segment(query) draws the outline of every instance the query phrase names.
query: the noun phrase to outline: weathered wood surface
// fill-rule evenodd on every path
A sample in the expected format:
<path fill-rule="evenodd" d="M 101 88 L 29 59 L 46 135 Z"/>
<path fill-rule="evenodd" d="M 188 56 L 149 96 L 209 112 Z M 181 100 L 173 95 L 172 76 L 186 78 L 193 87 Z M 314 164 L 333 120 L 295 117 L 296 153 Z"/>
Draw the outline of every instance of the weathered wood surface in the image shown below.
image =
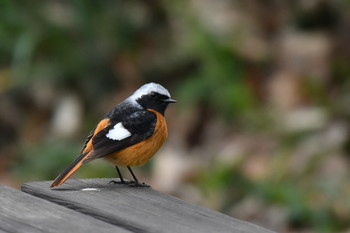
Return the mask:
<path fill-rule="evenodd" d="M 150 188 L 130 187 L 126 185 L 109 184 L 110 179 L 88 179 L 76 180 L 70 179 L 63 185 L 58 188 L 53 189 L 49 188 L 50 181 L 25 183 L 22 187 L 23 191 L 77 211 L 134 232 L 149 232 L 154 233 L 158 232 L 191 233 L 205 232 L 216 233 L 224 232 L 251 233 L 267 233 L 271 231 L 252 224 L 235 219 L 215 211 L 196 205 L 187 202 L 171 196 L 160 193 Z"/>
<path fill-rule="evenodd" d="M 0 232 L 23 232 L 27 233 L 48 232 L 74 232 L 78 233 L 95 232 L 118 232 L 123 233 L 129 231 L 107 223 L 94 218 L 55 204 L 51 202 L 38 198 L 15 189 L 5 186 L 0 186 Z"/>

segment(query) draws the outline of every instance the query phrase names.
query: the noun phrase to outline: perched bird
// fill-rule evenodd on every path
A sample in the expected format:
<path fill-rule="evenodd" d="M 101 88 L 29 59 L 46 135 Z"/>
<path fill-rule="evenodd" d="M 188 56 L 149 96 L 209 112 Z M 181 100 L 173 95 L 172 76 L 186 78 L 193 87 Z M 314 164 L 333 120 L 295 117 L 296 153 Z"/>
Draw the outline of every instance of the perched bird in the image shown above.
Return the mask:
<path fill-rule="evenodd" d="M 90 133 L 87 138 L 80 154 L 52 183 L 50 187 L 58 186 L 65 182 L 81 165 L 99 158 L 104 158 L 114 164 L 121 181 L 115 183 L 132 183 L 136 186 L 143 186 L 146 184 L 140 184 L 130 167 L 142 165 L 146 163 L 157 151 L 162 145 L 166 139 L 168 134 L 167 125 L 164 117 L 164 113 L 169 103 L 175 103 L 176 101 L 172 99 L 167 89 L 159 84 L 153 83 L 149 83 L 142 86 L 122 102 L 114 107 L 98 124 Z M 134 181 L 127 182 L 123 179 L 118 166 L 126 166 L 133 177 Z"/>

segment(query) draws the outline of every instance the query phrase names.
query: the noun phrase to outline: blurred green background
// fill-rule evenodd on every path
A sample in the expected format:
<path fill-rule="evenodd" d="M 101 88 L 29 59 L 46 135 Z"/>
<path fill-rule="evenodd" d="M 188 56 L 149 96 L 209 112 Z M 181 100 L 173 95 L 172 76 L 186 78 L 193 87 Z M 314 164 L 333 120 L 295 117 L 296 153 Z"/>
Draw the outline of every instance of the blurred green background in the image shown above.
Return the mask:
<path fill-rule="evenodd" d="M 140 180 L 150 184 L 153 188 L 280 232 L 350 232 L 349 136 L 350 102 L 350 1 L 303 0 L 289 1 L 256 0 L 240 1 L 218 0 L 164 1 L 160 0 L 72 1 L 12 1 L 0 0 L 0 183 L 18 188 L 22 182 L 53 179 L 77 156 L 88 133 L 108 110 L 128 96 L 141 85 L 147 82 L 159 82 L 167 88 L 178 103 L 169 107 L 166 116 L 169 126 L 169 140 L 147 166 L 134 169 Z M 104 161 L 94 161 L 78 170 L 73 178 L 102 177 L 116 177 L 114 167 Z"/>

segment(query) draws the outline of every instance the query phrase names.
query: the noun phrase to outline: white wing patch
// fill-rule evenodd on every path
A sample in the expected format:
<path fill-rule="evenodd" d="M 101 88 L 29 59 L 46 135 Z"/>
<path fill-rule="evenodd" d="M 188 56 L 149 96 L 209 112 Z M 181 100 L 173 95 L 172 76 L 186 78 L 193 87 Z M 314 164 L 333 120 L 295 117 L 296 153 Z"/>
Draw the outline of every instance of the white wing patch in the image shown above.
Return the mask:
<path fill-rule="evenodd" d="M 119 122 L 112 128 L 114 129 L 109 130 L 108 134 L 106 134 L 106 137 L 111 139 L 119 141 L 131 136 L 131 133 L 126 129 L 124 127 L 121 122 Z"/>

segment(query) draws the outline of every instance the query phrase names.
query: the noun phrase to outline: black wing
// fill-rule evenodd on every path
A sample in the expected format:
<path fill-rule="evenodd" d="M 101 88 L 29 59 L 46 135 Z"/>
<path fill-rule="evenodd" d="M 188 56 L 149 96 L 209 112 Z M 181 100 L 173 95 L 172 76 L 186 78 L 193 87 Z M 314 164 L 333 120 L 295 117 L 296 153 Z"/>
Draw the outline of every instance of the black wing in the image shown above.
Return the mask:
<path fill-rule="evenodd" d="M 81 150 L 80 154 L 82 154 L 86 147 L 88 143 L 92 137 L 94 133 L 96 128 L 94 128 L 89 134 L 86 139 L 84 143 L 84 145 L 82 149 Z"/>
<path fill-rule="evenodd" d="M 94 150 L 92 154 L 88 158 L 84 160 L 85 163 L 93 160 L 99 158 L 103 157 L 118 151 L 142 141 L 150 137 L 153 133 L 155 129 L 157 121 L 157 117 L 155 113 L 146 110 L 142 110 L 133 113 L 128 116 L 126 116 L 124 120 L 118 122 L 111 119 L 111 124 L 99 132 L 92 138 L 92 142 Z M 114 140 L 107 137 L 106 135 L 117 123 L 122 123 L 125 129 L 131 133 L 131 136 L 121 140 Z"/>

